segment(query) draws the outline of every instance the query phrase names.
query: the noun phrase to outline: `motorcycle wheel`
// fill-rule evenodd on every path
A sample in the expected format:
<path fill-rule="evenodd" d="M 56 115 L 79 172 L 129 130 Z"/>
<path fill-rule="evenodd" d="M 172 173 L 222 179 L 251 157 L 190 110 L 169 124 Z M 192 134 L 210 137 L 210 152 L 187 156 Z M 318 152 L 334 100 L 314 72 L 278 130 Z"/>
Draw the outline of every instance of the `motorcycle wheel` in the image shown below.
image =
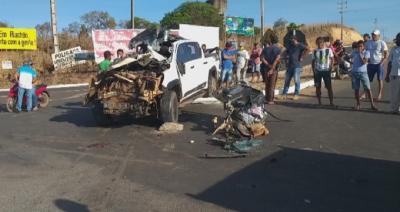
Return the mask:
<path fill-rule="evenodd" d="M 7 97 L 7 101 L 6 103 L 7 111 L 10 112 L 14 112 L 15 105 L 15 101 L 14 98 L 9 97 L 8 99 Z"/>
<path fill-rule="evenodd" d="M 38 96 L 38 100 L 40 107 L 42 107 L 43 108 L 48 106 L 50 101 L 50 98 L 48 94 L 46 93 L 42 93 L 42 94 Z"/>

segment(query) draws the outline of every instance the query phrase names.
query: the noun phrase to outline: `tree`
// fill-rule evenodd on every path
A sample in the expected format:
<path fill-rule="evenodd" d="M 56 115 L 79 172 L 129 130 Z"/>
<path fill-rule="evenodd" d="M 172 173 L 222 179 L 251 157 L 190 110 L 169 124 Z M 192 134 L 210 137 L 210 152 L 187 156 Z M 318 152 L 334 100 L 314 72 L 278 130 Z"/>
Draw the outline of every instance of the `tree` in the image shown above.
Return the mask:
<path fill-rule="evenodd" d="M 98 11 L 91 11 L 81 16 L 81 21 L 85 26 L 88 30 L 89 32 L 93 30 L 94 29 L 113 29 L 116 27 L 116 23 L 115 19 L 106 12 Z"/>
<path fill-rule="evenodd" d="M 67 27 L 62 30 L 64 32 L 74 36 L 78 36 L 80 33 L 81 28 L 81 24 L 78 22 L 73 22 L 71 23 L 67 26 Z"/>
<path fill-rule="evenodd" d="M 6 22 L 4 22 L 0 21 L 0 27 L 10 27 L 8 23 Z"/>
<path fill-rule="evenodd" d="M 37 32 L 38 37 L 43 39 L 47 39 L 51 38 L 52 33 L 51 31 L 51 27 L 49 22 L 44 22 L 46 23 L 36 25 L 35 28 Z"/>
<path fill-rule="evenodd" d="M 151 22 L 143 18 L 137 17 L 136 16 L 134 20 L 135 24 L 135 28 L 140 29 L 154 29 L 159 27 L 159 24 L 157 23 Z M 118 26 L 121 28 L 131 28 L 131 20 L 123 20 L 119 22 Z"/>
<path fill-rule="evenodd" d="M 211 26 L 222 27 L 223 23 L 223 16 L 219 15 L 218 10 L 211 5 L 203 2 L 187 2 L 182 4 L 177 8 L 173 12 L 167 13 L 161 21 L 161 26 L 168 28 L 178 28 L 180 24 L 190 24 L 206 26 Z"/>
<path fill-rule="evenodd" d="M 278 20 L 274 22 L 273 29 L 282 28 L 287 27 L 285 26 L 289 23 L 288 22 L 287 20 L 283 18 L 279 18 Z"/>

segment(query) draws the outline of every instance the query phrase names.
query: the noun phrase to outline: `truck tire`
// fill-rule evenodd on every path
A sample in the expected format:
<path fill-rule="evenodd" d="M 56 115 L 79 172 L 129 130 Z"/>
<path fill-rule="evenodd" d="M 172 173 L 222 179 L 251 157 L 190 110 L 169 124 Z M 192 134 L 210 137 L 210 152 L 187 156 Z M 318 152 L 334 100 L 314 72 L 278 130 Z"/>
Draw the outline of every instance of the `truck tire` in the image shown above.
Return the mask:
<path fill-rule="evenodd" d="M 95 103 L 92 109 L 93 116 L 97 125 L 104 127 L 110 126 L 112 124 L 113 120 L 111 116 L 103 113 L 103 107 L 101 103 Z"/>
<path fill-rule="evenodd" d="M 208 85 L 207 92 L 206 96 L 208 97 L 212 97 L 214 93 L 217 89 L 218 85 L 218 82 L 216 76 L 211 73 L 210 74 L 208 80 Z"/>
<path fill-rule="evenodd" d="M 160 109 L 162 121 L 165 123 L 166 122 L 172 122 L 177 123 L 178 121 L 179 111 L 178 104 L 178 100 L 176 92 L 171 90 L 167 90 L 163 95 L 160 101 Z"/>

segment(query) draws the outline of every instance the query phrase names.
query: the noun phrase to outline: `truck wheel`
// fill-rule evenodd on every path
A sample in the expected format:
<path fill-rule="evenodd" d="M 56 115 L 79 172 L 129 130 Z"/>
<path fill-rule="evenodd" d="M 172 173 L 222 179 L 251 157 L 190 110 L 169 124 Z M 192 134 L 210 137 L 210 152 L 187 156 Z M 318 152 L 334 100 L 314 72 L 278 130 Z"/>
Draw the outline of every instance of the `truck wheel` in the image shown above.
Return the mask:
<path fill-rule="evenodd" d="M 178 107 L 178 100 L 177 95 L 175 91 L 167 90 L 163 95 L 160 102 L 161 117 L 163 122 L 178 122 L 178 114 L 179 116 Z"/>
<path fill-rule="evenodd" d="M 218 83 L 216 77 L 214 75 L 210 74 L 209 77 L 208 81 L 207 96 L 209 97 L 213 96 L 214 93 L 217 89 L 218 85 L 216 84 Z"/>
<path fill-rule="evenodd" d="M 97 125 L 101 126 L 106 127 L 111 125 L 113 120 L 112 121 L 112 117 L 110 115 L 104 114 L 103 109 L 103 107 L 101 103 L 95 103 L 92 109 L 93 116 L 95 120 Z"/>
<path fill-rule="evenodd" d="M 14 99 L 14 98 L 9 97 L 8 99 L 7 97 L 6 108 L 7 106 L 7 111 L 10 112 L 14 112 L 14 110 L 16 103 Z"/>

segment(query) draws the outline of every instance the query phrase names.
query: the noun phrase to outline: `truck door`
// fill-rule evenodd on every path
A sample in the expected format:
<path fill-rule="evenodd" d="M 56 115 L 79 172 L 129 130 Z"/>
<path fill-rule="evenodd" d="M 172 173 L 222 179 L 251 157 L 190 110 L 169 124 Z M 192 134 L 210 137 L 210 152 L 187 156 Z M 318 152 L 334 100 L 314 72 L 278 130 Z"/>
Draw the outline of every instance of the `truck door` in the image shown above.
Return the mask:
<path fill-rule="evenodd" d="M 183 43 L 178 46 L 177 53 L 177 60 L 178 68 L 180 75 L 181 84 L 183 97 L 184 98 L 188 97 L 197 92 L 205 88 L 208 77 L 208 73 L 203 73 L 202 67 L 204 67 L 203 62 L 202 52 L 200 47 L 198 43 L 194 42 L 186 42 L 188 43 Z M 205 75 L 206 77 L 202 76 Z"/>

